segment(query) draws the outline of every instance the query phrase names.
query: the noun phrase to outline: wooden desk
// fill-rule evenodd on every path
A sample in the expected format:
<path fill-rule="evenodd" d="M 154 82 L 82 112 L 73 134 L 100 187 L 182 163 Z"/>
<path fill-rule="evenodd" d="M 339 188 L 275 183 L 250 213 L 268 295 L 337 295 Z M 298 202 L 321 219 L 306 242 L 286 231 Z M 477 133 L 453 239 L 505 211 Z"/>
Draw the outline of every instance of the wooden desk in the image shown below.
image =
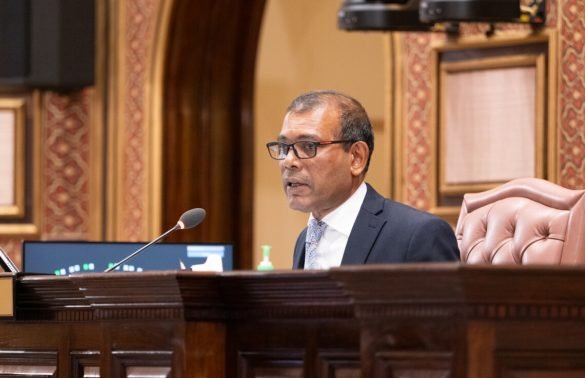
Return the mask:
<path fill-rule="evenodd" d="M 362 377 L 451 377 L 568 378 L 585 377 L 585 267 L 484 266 L 464 265 L 403 265 L 378 267 L 358 267 L 331 272 L 332 278 L 342 283 L 352 299 L 355 313 L 361 324 Z"/>
<path fill-rule="evenodd" d="M 86 274 L 67 277 L 45 276 L 23 276 L 16 279 L 16 315 L 14 319 L 0 321 L 0 376 L 61 377 L 365 377 L 585 377 L 585 268 L 483 267 L 452 264 L 426 265 L 362 266 L 336 269 L 326 272 L 239 272 L 219 274 L 176 272 Z"/>
<path fill-rule="evenodd" d="M 0 273 L 0 318 L 14 317 L 14 274 L 10 273 Z"/>

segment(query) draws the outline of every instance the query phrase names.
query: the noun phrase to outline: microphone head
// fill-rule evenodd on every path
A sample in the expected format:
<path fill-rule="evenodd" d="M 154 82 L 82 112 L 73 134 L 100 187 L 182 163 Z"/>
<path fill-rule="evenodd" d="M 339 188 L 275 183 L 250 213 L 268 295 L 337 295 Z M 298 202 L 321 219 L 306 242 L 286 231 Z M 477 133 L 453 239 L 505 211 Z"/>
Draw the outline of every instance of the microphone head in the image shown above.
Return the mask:
<path fill-rule="evenodd" d="M 204 219 L 206 215 L 206 211 L 201 208 L 194 208 L 196 209 L 191 209 L 183 213 L 180 218 L 177 224 L 181 229 L 189 229 L 194 227 L 201 223 Z"/>

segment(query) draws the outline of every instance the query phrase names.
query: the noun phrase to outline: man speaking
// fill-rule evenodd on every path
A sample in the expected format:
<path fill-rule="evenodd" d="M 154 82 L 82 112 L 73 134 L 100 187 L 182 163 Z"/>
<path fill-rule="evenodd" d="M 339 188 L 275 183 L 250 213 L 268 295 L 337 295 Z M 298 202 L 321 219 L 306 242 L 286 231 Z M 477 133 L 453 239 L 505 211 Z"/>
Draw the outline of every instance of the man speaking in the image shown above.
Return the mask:
<path fill-rule="evenodd" d="M 300 269 L 326 269 L 342 265 L 357 264 L 445 261 L 459 261 L 459 252 L 454 234 L 449 224 L 437 217 L 383 197 L 364 181 L 374 147 L 373 130 L 366 112 L 357 100 L 336 91 L 314 91 L 300 95 L 289 105 L 277 141 L 266 144 L 271 158 L 278 160 L 284 189 L 290 207 L 295 210 L 310 213 L 308 225 L 299 235 L 294 250 L 293 267 Z"/>

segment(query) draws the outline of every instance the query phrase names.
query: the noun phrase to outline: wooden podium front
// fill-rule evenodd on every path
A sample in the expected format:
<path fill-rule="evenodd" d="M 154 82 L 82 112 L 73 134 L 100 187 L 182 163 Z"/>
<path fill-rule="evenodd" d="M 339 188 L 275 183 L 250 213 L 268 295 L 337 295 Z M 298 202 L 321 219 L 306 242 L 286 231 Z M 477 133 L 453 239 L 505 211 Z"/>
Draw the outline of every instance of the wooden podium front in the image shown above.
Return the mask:
<path fill-rule="evenodd" d="M 585 377 L 585 268 L 471 266 L 455 264 L 408 264 L 347 267 L 318 272 L 288 271 L 262 273 L 247 271 L 220 274 L 170 271 L 165 272 L 81 274 L 67 277 L 51 276 L 17 276 L 15 282 L 15 316 L 0 320 L 0 377 L 338 377 L 508 377 L 512 378 Z"/>
<path fill-rule="evenodd" d="M 359 374 L 359 326 L 353 315 L 351 301 L 338 282 L 333 281 L 327 272 L 308 272 L 296 271 L 267 273 L 241 272 L 220 274 L 169 271 L 165 272 L 84 274 L 69 276 L 18 276 L 16 283 L 16 319 L 0 321 L 0 376 L 61 377 L 250 377 L 254 376 L 277 377 L 325 376 L 317 371 Z"/>

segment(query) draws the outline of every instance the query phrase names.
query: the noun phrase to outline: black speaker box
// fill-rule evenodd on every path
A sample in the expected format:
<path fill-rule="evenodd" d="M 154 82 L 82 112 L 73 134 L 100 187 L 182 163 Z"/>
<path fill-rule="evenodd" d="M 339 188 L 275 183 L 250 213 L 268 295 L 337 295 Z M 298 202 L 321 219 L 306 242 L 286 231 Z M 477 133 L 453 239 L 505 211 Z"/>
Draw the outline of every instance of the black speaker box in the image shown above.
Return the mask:
<path fill-rule="evenodd" d="M 95 31 L 95 0 L 0 0 L 0 87 L 28 87 L 54 89 L 71 89 L 94 85 Z"/>

